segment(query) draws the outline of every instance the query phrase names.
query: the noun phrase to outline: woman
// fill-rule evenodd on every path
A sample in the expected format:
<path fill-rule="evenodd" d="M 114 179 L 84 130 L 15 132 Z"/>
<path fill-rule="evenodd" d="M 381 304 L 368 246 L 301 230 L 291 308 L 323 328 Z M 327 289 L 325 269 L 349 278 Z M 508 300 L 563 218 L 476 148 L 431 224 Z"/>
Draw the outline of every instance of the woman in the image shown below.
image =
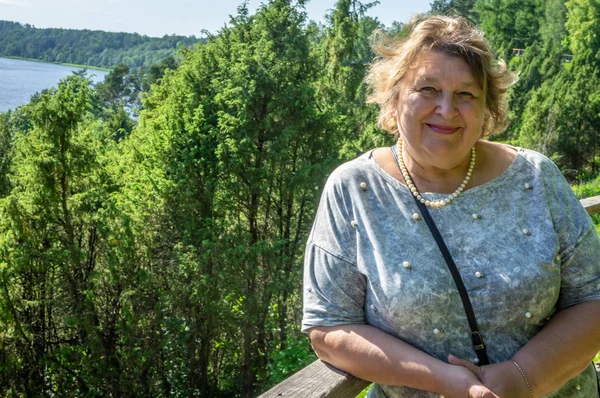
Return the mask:
<path fill-rule="evenodd" d="M 408 37 L 398 42 L 387 42 L 377 49 L 381 57 L 372 65 L 368 78 L 373 90 L 371 101 L 380 105 L 379 125 L 399 137 L 397 146 L 375 149 L 337 168 L 328 179 L 306 248 L 303 331 L 309 333 L 314 348 L 321 359 L 356 376 L 376 383 L 369 397 L 556 397 L 589 398 L 598 396 L 596 376 L 591 361 L 600 348 L 600 241 L 591 221 L 556 167 L 539 153 L 482 140 L 486 136 L 506 128 L 505 90 L 517 79 L 501 62 L 495 63 L 481 32 L 459 17 L 415 17 L 408 25 Z M 465 284 L 492 365 L 477 366 L 469 326 L 458 291 L 440 251 L 413 198 L 427 204 Z"/>

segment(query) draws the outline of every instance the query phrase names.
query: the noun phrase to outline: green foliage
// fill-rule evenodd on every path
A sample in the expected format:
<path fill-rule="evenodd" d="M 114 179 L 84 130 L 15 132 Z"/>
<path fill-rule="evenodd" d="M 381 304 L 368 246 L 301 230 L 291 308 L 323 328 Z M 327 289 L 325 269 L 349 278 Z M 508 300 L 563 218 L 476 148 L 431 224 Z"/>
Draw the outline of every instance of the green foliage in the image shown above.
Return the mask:
<path fill-rule="evenodd" d="M 600 195 L 600 174 L 594 178 L 589 180 L 580 182 L 578 184 L 571 186 L 577 198 L 581 199 Z M 591 215 L 593 221 L 596 226 L 596 230 L 600 233 L 600 213 Z"/>
<path fill-rule="evenodd" d="M 298 370 L 303 368 L 314 362 L 317 358 L 313 351 L 308 338 L 295 335 L 288 338 L 284 344 L 285 348 L 278 350 L 273 350 L 269 363 L 267 373 L 266 386 L 278 384 L 290 376 Z"/>
<path fill-rule="evenodd" d="M 101 261 L 97 253 L 105 234 L 101 210 L 112 185 L 102 166 L 102 151 L 110 147 L 111 139 L 96 121 L 88 118 L 91 98 L 89 82 L 81 77 L 73 76 L 62 81 L 57 88 L 43 94 L 25 110 L 32 124 L 30 131 L 17 131 L 15 135 L 15 149 L 11 167 L 11 193 L 1 201 L 2 221 L 0 225 L 0 254 L 2 293 L 0 304 L 0 312 L 9 316 L 2 328 L 3 348 L 7 354 L 3 366 L 11 371 L 2 374 L 2 388 L 39 396 L 58 390 L 66 392 L 78 389 L 86 393 L 97 391 L 111 391 L 111 379 L 118 377 L 118 370 L 110 364 L 116 341 L 106 340 L 106 327 L 114 328 L 117 324 L 106 325 L 102 302 L 106 293 L 104 281 L 98 274 Z M 69 345 L 62 345 L 62 341 L 71 341 Z"/>
<path fill-rule="evenodd" d="M 520 145 L 540 150 L 554 160 L 569 179 L 574 180 L 586 175 L 596 175 L 598 167 L 597 160 L 598 154 L 599 100 L 600 96 L 598 76 L 598 65 L 590 54 L 594 53 L 594 42 L 586 39 L 585 33 L 581 27 L 593 22 L 595 13 L 591 2 L 567 2 L 565 6 L 561 1 L 555 0 L 546 3 L 545 22 L 541 31 L 541 44 L 533 44 L 530 56 L 524 58 L 521 68 L 524 72 L 525 82 L 517 87 L 511 96 L 518 104 L 514 115 L 517 120 L 512 134 L 517 133 Z M 565 43 L 574 51 L 571 59 Z"/>
<path fill-rule="evenodd" d="M 166 35 L 161 38 L 143 36 L 136 33 L 111 32 L 67 29 L 39 29 L 27 24 L 0 20 L 0 56 L 9 56 L 41 60 L 47 62 L 53 62 L 111 68 L 119 64 L 127 64 L 131 69 L 142 68 L 148 68 L 166 58 L 175 55 L 179 47 L 190 48 L 202 41 L 194 37 Z"/>
<path fill-rule="evenodd" d="M 478 18 L 475 8 L 475 4 L 476 0 L 434 0 L 430 5 L 430 13 L 437 14 L 455 16 L 461 16 L 473 22 L 476 22 Z"/>
<path fill-rule="evenodd" d="M 113 68 L 106 81 L 92 88 L 82 72 L 63 80 L 58 87 L 35 95 L 29 104 L 0 117 L 0 396 L 189 396 L 252 397 L 315 360 L 307 338 L 300 334 L 303 250 L 325 178 L 335 166 L 373 147 L 391 145 L 392 137 L 376 128 L 377 106 L 367 106 L 364 74 L 373 56 L 368 39 L 376 28 L 401 36 L 405 27 L 399 23 L 387 28 L 365 13 L 378 2 L 339 0 L 323 25 L 305 22 L 304 1 L 270 0 L 251 16 L 245 2 L 220 34 L 194 49 L 181 48 L 179 56 L 156 59 L 145 76 L 120 50 L 173 54 L 173 37 L 162 38 L 172 46 L 160 47 L 158 40 L 125 34 L 77 33 L 91 43 L 83 53 L 95 60 L 98 51 Z M 433 1 L 433 10 L 478 19 L 497 50 L 521 76 L 521 82 L 510 91 L 513 125 L 500 139 L 540 150 L 556 161 L 572 181 L 598 174 L 597 135 L 600 111 L 597 50 L 588 35 L 596 17 L 594 2 L 553 0 L 480 0 L 476 1 Z M 0 50 L 28 51 L 55 59 L 74 56 L 66 39 L 77 34 L 66 30 L 45 30 L 0 21 Z M 574 188 L 578 195 L 600 195 L 597 179 Z M 42 33 L 55 43 L 37 41 Z M 512 47 L 526 50 L 513 58 Z M 572 62 L 564 62 L 570 48 L 573 52 Z"/>
<path fill-rule="evenodd" d="M 539 39 L 540 16 L 543 15 L 544 4 L 544 0 L 477 0 L 475 4 L 475 11 L 478 16 L 478 22 L 500 58 L 507 59 L 511 57 L 512 49 L 517 48 L 523 49 L 531 45 Z"/>
<path fill-rule="evenodd" d="M 596 33 L 596 29 L 600 16 L 600 5 L 597 1 L 591 0 L 570 0 L 565 3 L 568 10 L 567 20 L 565 26 L 569 33 L 568 43 L 572 53 L 582 60 L 586 64 L 598 66 L 600 59 L 600 39 Z"/>
<path fill-rule="evenodd" d="M 373 385 L 370 385 L 358 395 L 357 394 L 356 398 L 365 398 L 370 390 L 372 386 Z"/>
<path fill-rule="evenodd" d="M 579 199 L 587 198 L 590 197 L 600 195 L 600 175 L 595 178 L 578 184 L 572 187 L 575 194 Z"/>

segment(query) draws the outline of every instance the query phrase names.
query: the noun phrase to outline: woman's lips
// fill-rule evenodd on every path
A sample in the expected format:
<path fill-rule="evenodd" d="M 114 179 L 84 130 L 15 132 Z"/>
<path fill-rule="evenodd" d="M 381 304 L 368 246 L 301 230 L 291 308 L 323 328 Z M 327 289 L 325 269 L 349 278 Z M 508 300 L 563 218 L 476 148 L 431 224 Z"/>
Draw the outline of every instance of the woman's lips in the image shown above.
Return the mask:
<path fill-rule="evenodd" d="M 442 134 L 452 134 L 456 132 L 459 128 L 459 127 L 444 126 L 440 125 L 432 124 L 426 124 L 428 127 L 437 133 Z"/>

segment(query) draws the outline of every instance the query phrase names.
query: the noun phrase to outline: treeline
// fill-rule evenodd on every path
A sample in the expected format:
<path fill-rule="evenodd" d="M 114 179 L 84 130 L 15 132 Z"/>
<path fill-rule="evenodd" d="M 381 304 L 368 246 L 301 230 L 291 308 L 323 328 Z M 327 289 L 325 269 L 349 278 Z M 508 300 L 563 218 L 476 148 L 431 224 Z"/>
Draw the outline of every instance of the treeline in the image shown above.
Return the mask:
<path fill-rule="evenodd" d="M 253 15 L 242 5 L 228 26 L 195 50 L 181 50 L 181 64 L 160 69 L 154 83 L 141 90 L 124 66 L 111 71 L 104 83 L 93 87 L 81 72 L 62 81 L 58 87 L 35 96 L 30 103 L 0 117 L 0 396 L 148 396 L 253 397 L 315 359 L 306 337 L 300 335 L 303 251 L 326 176 L 340 163 L 374 147 L 392 144 L 390 137 L 375 126 L 377 107 L 366 105 L 365 70 L 373 56 L 368 43 L 375 28 L 402 35 L 401 23 L 387 29 L 365 13 L 377 2 L 339 0 L 323 25 L 307 23 L 302 1 L 271 0 Z M 600 6 L 590 1 L 529 0 L 520 2 L 493 0 L 468 3 L 433 2 L 438 12 L 461 13 L 478 21 L 523 80 L 511 91 L 513 126 L 499 139 L 544 150 L 568 170 L 578 162 L 577 177 L 595 171 L 595 136 L 598 63 L 590 15 L 600 15 Z M 525 33 L 533 40 L 522 44 L 524 55 L 512 57 L 513 40 Z M 133 120 L 127 108 L 141 97 L 140 118 Z M 563 54 L 573 55 L 566 63 Z"/>
<path fill-rule="evenodd" d="M 0 20 L 0 56 L 8 56 L 42 60 L 46 62 L 75 64 L 105 68 L 111 68 L 119 64 L 127 64 L 131 69 L 147 68 L 167 57 L 176 55 L 178 48 L 183 47 L 190 48 L 202 41 L 193 36 L 189 37 L 172 35 L 166 35 L 161 38 L 143 36 L 136 33 L 119 33 L 100 31 L 48 28 L 40 29 L 27 24 Z"/>

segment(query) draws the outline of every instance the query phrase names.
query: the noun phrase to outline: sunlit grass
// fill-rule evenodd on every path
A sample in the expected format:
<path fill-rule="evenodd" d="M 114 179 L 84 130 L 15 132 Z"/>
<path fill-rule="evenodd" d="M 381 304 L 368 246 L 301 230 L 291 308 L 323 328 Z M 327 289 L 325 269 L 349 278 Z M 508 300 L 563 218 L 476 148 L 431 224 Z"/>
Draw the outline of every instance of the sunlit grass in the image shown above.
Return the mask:
<path fill-rule="evenodd" d="M 362 398 L 366 397 L 368 393 L 372 386 L 373 385 L 370 385 L 358 395 L 357 394 L 356 398 Z"/>

